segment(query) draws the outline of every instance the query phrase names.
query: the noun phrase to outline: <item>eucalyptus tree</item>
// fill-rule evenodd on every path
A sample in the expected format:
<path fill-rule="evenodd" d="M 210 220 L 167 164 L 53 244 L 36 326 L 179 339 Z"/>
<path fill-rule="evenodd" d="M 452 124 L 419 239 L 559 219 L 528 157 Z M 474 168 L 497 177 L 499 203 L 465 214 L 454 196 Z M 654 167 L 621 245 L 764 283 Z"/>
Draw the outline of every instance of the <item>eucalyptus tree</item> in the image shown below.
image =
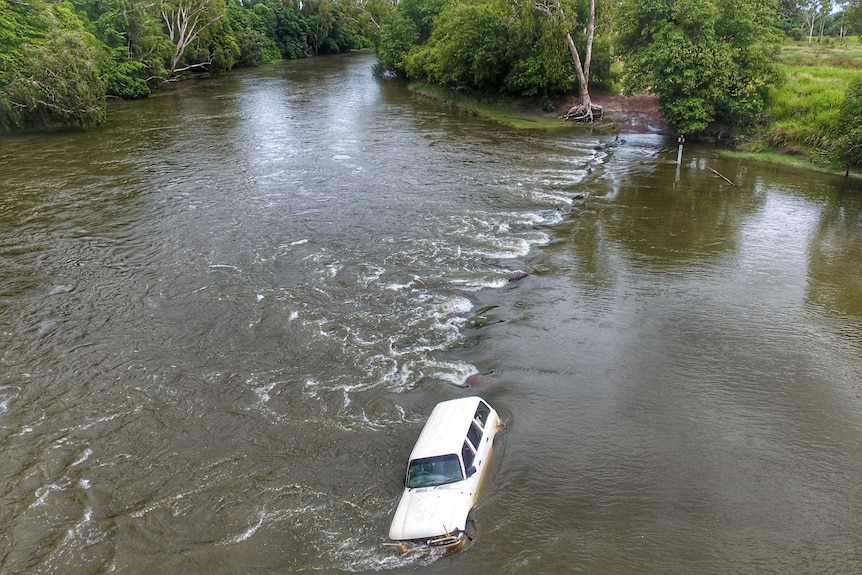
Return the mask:
<path fill-rule="evenodd" d="M 834 6 L 833 0 L 820 0 L 819 29 L 818 41 L 821 41 L 828 22 L 832 14 Z"/>
<path fill-rule="evenodd" d="M 835 4 L 834 0 L 798 0 L 798 5 L 803 22 L 803 26 L 807 33 L 808 37 L 808 43 L 811 44 L 816 30 L 818 34 L 818 42 L 822 40 L 826 26 L 832 14 Z"/>
<path fill-rule="evenodd" d="M 544 0 L 533 2 L 534 9 L 548 18 L 549 25 L 557 31 L 565 41 L 567 47 L 570 53 L 578 84 L 578 105 L 571 108 L 566 115 L 567 120 L 592 122 L 596 115 L 601 117 L 602 107 L 592 103 L 589 91 L 589 83 L 591 68 L 593 45 L 595 37 L 596 21 L 596 0 L 589 0 L 587 19 L 585 24 L 586 34 L 583 61 L 572 35 L 572 29 L 577 25 L 576 12 L 576 6 L 563 7 L 563 0 Z"/>
<path fill-rule="evenodd" d="M 211 27 L 224 17 L 226 13 L 226 3 L 222 0 L 161 0 L 160 7 L 160 13 L 169 37 L 174 47 L 167 70 L 167 81 L 180 72 L 196 67 L 205 67 L 213 62 L 212 60 L 190 64 L 182 68 L 178 67 L 180 62 L 187 50 L 207 28 Z"/>
<path fill-rule="evenodd" d="M 844 44 L 849 30 L 849 22 L 846 10 L 843 9 L 835 15 L 834 25 L 837 30 L 840 44 Z"/>
<path fill-rule="evenodd" d="M 813 40 L 814 31 L 820 12 L 820 4 L 819 0 L 801 0 L 798 5 L 800 9 L 803 20 L 803 25 L 808 37 L 808 43 L 811 44 Z"/>
<path fill-rule="evenodd" d="M 780 47 L 781 32 L 773 26 L 775 12 L 771 0 L 623 0 L 621 8 L 621 30 L 620 43 L 625 59 L 624 85 L 628 93 L 650 91 L 659 95 L 664 114 L 681 134 L 702 135 L 708 130 L 717 138 L 732 137 L 752 130 L 761 115 L 768 86 L 780 77 L 773 61 Z"/>
<path fill-rule="evenodd" d="M 380 45 L 381 26 L 396 8 L 396 3 L 392 0 L 340 0 L 339 5 L 342 10 L 344 19 L 354 29 L 356 33 L 367 39 L 376 48 Z"/>

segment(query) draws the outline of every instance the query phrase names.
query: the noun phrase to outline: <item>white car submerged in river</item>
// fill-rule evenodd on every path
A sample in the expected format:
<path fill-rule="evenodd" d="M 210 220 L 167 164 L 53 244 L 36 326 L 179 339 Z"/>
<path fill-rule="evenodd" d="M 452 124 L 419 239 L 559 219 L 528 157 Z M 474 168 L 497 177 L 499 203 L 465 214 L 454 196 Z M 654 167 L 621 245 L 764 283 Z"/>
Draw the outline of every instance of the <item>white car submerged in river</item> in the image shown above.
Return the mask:
<path fill-rule="evenodd" d="M 452 551 L 462 548 L 472 539 L 471 512 L 477 503 L 478 495 L 492 452 L 493 440 L 502 425 L 497 412 L 479 397 L 468 397 L 439 403 L 432 411 L 411 453 L 405 478 L 405 488 L 398 505 L 389 532 L 390 545 L 402 553 L 426 550 Z"/>

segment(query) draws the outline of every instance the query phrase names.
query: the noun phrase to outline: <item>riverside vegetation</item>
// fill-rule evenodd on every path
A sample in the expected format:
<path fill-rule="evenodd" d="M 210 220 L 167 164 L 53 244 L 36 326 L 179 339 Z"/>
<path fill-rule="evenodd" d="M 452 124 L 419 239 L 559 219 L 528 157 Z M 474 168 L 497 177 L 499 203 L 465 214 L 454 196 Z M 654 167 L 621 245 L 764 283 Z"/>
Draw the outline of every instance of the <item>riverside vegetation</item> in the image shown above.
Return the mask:
<path fill-rule="evenodd" d="M 378 55 L 378 74 L 400 76 L 470 102 L 491 99 L 498 115 L 505 101 L 531 102 L 548 110 L 569 96 L 573 103 L 565 118 L 589 122 L 600 120 L 602 109 L 591 101 L 590 91 L 658 94 L 663 114 L 674 129 L 688 137 L 705 137 L 740 144 L 744 150 L 792 153 L 814 162 L 849 169 L 862 164 L 862 45 L 850 33 L 862 32 L 862 0 L 816 2 L 799 0 L 279 0 L 0 0 L 0 130 L 64 126 L 93 127 L 106 120 L 108 97 L 143 98 L 162 85 L 193 74 L 218 74 L 239 66 L 256 66 L 283 58 L 294 58 L 374 47 Z"/>

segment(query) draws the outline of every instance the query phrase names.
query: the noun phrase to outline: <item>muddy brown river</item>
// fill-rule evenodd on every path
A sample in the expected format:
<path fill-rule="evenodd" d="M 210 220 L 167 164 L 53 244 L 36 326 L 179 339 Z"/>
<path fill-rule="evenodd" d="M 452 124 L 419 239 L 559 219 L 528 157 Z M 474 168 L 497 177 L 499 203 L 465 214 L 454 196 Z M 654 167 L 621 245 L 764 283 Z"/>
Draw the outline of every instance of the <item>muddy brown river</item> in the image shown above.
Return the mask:
<path fill-rule="evenodd" d="M 126 574 L 437 573 L 482 574 L 848 574 L 862 570 L 862 187 L 832 175 L 720 157 L 716 149 L 688 145 L 678 167 L 675 138 L 654 134 L 601 135 L 569 130 L 519 132 L 413 96 L 402 84 L 374 79 L 370 54 L 287 62 L 169 88 L 144 101 L 113 103 L 107 126 L 91 132 L 17 135 L 0 138 L 0 574 Z M 478 537 L 468 550 L 447 558 L 400 558 L 383 549 L 409 451 L 437 401 L 480 393 L 505 420 L 478 509 Z M 471 389 L 458 386 L 475 371 L 490 374 Z"/>

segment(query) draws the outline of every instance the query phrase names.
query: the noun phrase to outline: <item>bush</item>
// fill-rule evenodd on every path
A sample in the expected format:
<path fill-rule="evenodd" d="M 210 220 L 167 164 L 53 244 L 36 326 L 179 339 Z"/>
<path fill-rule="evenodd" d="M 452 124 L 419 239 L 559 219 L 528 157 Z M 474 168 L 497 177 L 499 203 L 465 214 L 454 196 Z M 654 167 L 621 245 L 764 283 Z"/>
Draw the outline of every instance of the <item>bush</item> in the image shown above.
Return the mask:
<path fill-rule="evenodd" d="M 433 83 L 480 92 L 497 92 L 510 68 L 508 56 L 508 33 L 504 20 L 487 5 L 458 4 L 441 13 L 435 23 L 434 30 L 429 42 L 414 52 L 408 60 L 407 71 L 410 76 L 424 79 Z"/>
<path fill-rule="evenodd" d="M 106 118 L 105 85 L 98 66 L 96 49 L 86 41 L 88 35 L 65 30 L 55 30 L 50 32 L 44 43 L 37 46 L 27 45 L 24 50 L 26 66 L 22 77 L 16 79 L 0 91 L 0 122 L 5 127 L 44 126 L 63 125 L 89 127 L 101 124 Z"/>

